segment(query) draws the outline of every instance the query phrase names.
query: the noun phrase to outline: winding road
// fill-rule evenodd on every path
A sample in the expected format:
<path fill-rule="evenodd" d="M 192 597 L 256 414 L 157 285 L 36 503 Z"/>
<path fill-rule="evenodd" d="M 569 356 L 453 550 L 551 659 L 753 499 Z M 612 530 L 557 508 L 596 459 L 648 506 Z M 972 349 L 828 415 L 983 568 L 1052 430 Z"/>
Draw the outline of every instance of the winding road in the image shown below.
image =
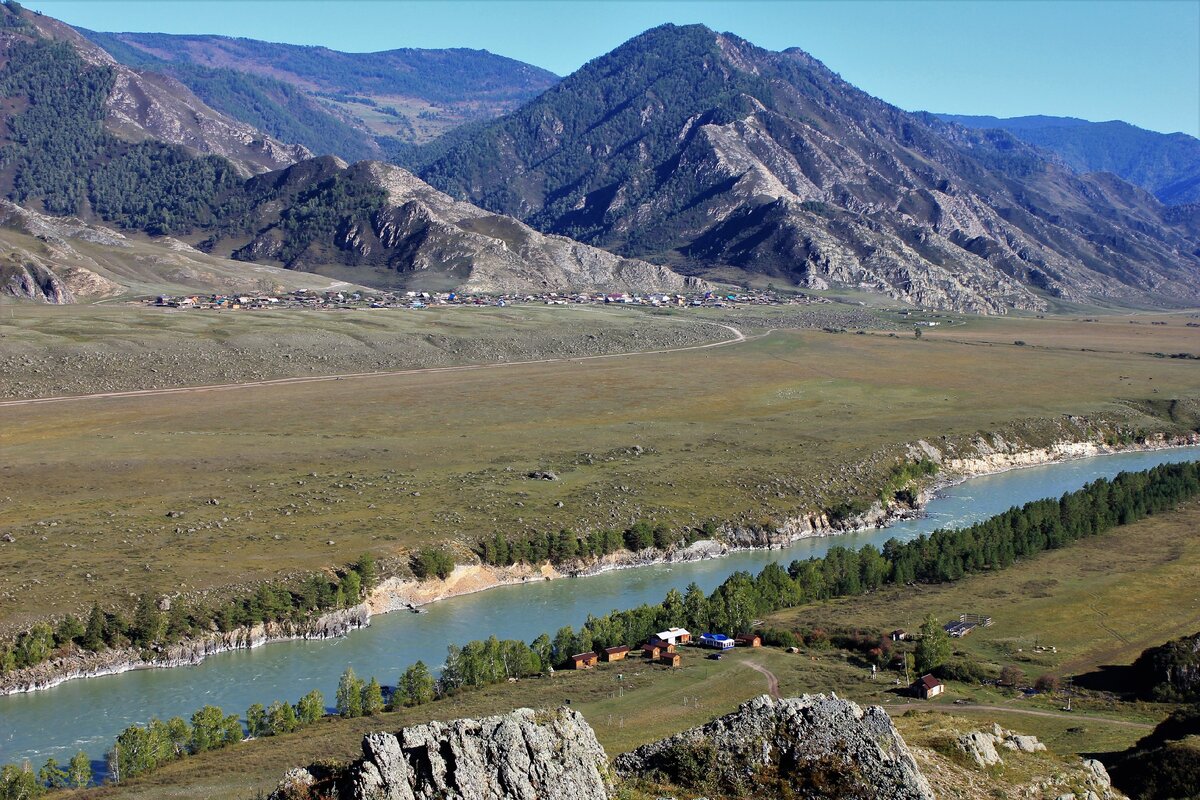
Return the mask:
<path fill-rule="evenodd" d="M 221 391 L 249 388 L 281 386 L 332 381 L 472 371 L 534 365 L 591 361 L 597 360 L 656 355 L 709 349 L 737 344 L 747 341 L 748 337 L 734 326 L 715 322 L 697 321 L 724 329 L 731 334 L 731 338 L 709 343 L 670 348 L 595 355 L 486 363 L 387 371 L 348 373 L 317 376 L 303 376 L 236 383 L 134 390 L 78 395 L 68 395 L 0 401 L 0 408 L 92 400 L 150 397 L 178 394 Z"/>
<path fill-rule="evenodd" d="M 776 699 L 781 699 L 779 687 L 779 682 L 776 676 L 764 666 L 756 662 L 749 661 L 741 662 L 745 666 L 746 666 L 760 673 L 766 677 L 770 696 Z"/>

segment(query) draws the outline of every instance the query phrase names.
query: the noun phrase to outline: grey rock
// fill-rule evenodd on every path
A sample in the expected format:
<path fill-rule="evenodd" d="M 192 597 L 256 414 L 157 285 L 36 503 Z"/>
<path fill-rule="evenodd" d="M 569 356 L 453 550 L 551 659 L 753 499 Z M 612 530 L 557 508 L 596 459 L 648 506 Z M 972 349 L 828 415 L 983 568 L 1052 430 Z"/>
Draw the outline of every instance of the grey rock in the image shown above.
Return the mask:
<path fill-rule="evenodd" d="M 607 800 L 612 792 L 607 756 L 582 716 L 569 708 L 546 712 L 522 709 L 500 716 L 429 723 L 406 728 L 394 734 L 385 732 L 368 734 L 363 741 L 363 757 L 337 779 L 339 797 L 361 800 L 432 800 L 437 797 L 470 800 Z"/>
<path fill-rule="evenodd" d="M 1002 764 L 1002 760 L 995 748 L 997 740 L 995 736 L 989 733 L 979 732 L 973 732 L 960 736 L 956 741 L 956 746 L 979 767 L 985 767 Z"/>
<path fill-rule="evenodd" d="M 682 756 L 704 765 L 704 789 L 719 786 L 732 792 L 753 790 L 763 797 L 768 789 L 754 777 L 765 771 L 800 782 L 819 777 L 826 786 L 836 786 L 838 798 L 872 800 L 933 800 L 934 794 L 886 712 L 881 707 L 862 708 L 852 702 L 825 695 L 808 695 L 776 701 L 765 695 L 743 704 L 737 711 L 703 725 L 617 757 L 616 768 L 621 777 L 660 776 L 680 780 L 677 760 Z"/>

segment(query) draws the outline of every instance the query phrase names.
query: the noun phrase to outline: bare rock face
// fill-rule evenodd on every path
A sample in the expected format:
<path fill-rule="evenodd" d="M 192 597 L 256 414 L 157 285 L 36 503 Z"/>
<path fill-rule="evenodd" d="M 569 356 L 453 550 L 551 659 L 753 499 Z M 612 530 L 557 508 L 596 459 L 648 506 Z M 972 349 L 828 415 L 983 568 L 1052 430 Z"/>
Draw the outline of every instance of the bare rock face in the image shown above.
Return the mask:
<path fill-rule="evenodd" d="M 617 772 L 623 777 L 655 778 L 718 795 L 740 795 L 757 797 L 836 797 L 842 800 L 933 800 L 934 793 L 884 709 L 877 707 L 864 708 L 832 695 L 809 695 L 775 701 L 765 695 L 743 704 L 737 711 L 702 726 L 637 749 L 616 759 Z"/>
<path fill-rule="evenodd" d="M 338 797 L 366 800 L 431 800 L 447 798 L 466 800 L 607 800 L 611 792 L 607 756 L 582 716 L 573 710 L 563 708 L 547 713 L 524 708 L 502 716 L 429 723 L 404 729 L 396 733 L 371 733 L 363 741 L 363 758 L 334 780 Z M 324 791 L 319 779 L 309 780 L 293 769 L 271 798 L 286 800 L 290 786 L 314 787 L 318 793 Z"/>

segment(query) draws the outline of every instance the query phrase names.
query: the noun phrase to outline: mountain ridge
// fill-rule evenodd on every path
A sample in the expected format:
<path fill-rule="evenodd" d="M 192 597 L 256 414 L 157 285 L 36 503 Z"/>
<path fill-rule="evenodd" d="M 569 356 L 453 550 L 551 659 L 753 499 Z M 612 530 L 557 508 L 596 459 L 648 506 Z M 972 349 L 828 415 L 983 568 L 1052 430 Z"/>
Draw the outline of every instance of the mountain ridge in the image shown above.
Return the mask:
<path fill-rule="evenodd" d="M 552 85 L 559 78 L 549 71 L 484 50 L 465 48 L 426 49 L 402 48 L 366 53 L 341 52 L 327 47 L 294 45 L 240 37 L 146 33 L 109 33 L 80 29 L 79 33 L 129 66 L 148 68 L 171 75 L 223 112 L 275 134 L 300 142 L 317 154 L 333 154 L 351 160 L 394 157 L 410 144 L 434 138 L 459 125 L 508 111 Z"/>
<path fill-rule="evenodd" d="M 1055 156 L 1075 172 L 1110 172 L 1152 193 L 1163 203 L 1173 205 L 1200 202 L 1200 139 L 1181 132 L 1161 133 L 1144 129 L 1120 120 L 1094 122 L 1077 118 L 1039 115 L 1009 118 L 938 113 L 934 117 L 970 128 L 1005 130 L 1025 142 Z"/>
<path fill-rule="evenodd" d="M 548 231 L 701 275 L 748 280 L 784 280 L 815 289 L 836 284 L 875 291 L 920 304 L 994 313 L 1010 308 L 1045 309 L 1052 301 L 1167 304 L 1196 296 L 1197 242 L 1188 226 L 1179 226 L 1150 195 L 1118 181 L 1074 175 L 1008 133 L 973 131 L 910 114 L 859 91 L 799 48 L 776 53 L 701 26 L 665 26 L 652 29 L 581 68 L 535 100 L 506 116 L 417 151 L 411 163 L 417 173 L 440 189 Z"/>

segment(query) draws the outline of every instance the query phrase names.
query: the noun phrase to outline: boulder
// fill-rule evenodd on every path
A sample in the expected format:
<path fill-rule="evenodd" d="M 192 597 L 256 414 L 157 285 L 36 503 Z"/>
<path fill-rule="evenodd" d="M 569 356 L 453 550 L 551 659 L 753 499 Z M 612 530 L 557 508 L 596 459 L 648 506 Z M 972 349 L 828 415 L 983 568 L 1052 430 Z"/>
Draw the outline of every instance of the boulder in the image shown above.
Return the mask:
<path fill-rule="evenodd" d="M 581 714 L 566 707 L 551 711 L 518 710 L 506 715 L 417 725 L 392 733 L 370 733 L 363 741 L 363 756 L 336 779 L 337 797 L 361 800 L 431 800 L 443 798 L 470 800 L 607 800 L 611 792 L 607 755 Z"/>
<path fill-rule="evenodd" d="M 664 779 L 681 786 L 719 795 L 744 795 L 758 798 L 802 796 L 821 791 L 823 796 L 869 800 L 933 800 L 934 794 L 886 712 L 881 707 L 862 708 L 852 702 L 825 695 L 811 695 L 777 700 L 765 695 L 743 704 L 737 711 L 706 724 L 617 757 L 616 768 L 621 777 Z"/>
<path fill-rule="evenodd" d="M 958 737 L 956 745 L 976 766 L 985 767 L 1002 764 L 1002 760 L 995 748 L 997 739 L 992 733 L 978 732 L 971 732 Z"/>

